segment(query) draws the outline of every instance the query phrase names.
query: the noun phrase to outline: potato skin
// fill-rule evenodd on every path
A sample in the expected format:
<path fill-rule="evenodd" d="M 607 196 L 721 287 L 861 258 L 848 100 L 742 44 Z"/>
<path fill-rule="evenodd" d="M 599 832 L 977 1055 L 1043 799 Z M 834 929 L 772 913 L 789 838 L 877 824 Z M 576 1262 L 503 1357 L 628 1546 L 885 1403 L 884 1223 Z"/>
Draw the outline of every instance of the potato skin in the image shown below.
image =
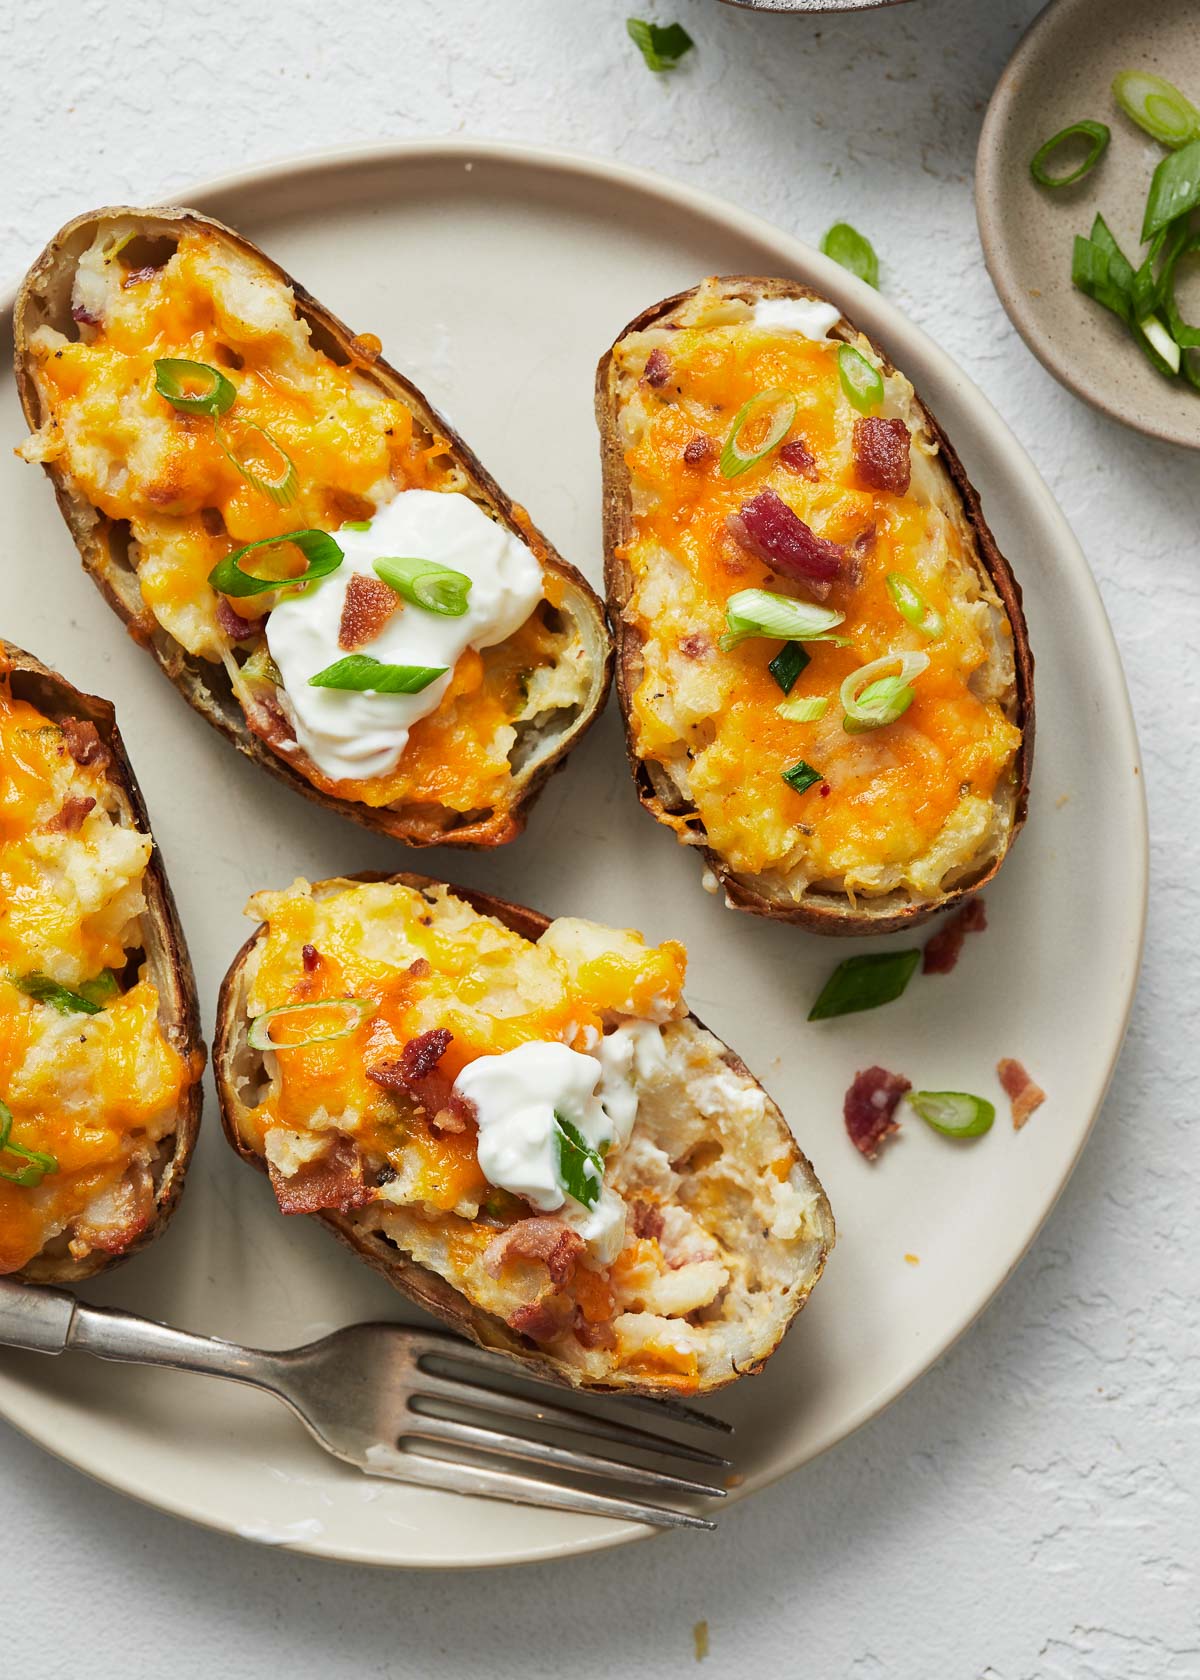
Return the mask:
<path fill-rule="evenodd" d="M 1035 730 L 1033 662 L 1019 585 L 984 519 L 979 496 L 945 432 L 917 394 L 916 403 L 938 447 L 974 537 L 980 559 L 1004 607 L 1012 628 L 1017 694 L 1015 721 L 1023 735 L 1015 766 L 1016 804 L 1004 851 L 976 876 L 929 902 L 874 910 L 866 898 L 855 907 L 843 895 L 816 894 L 800 905 L 774 901 L 732 871 L 719 854 L 704 844 L 705 832 L 699 814 L 687 806 L 669 779 L 637 754 L 631 718 L 632 698 L 641 678 L 641 636 L 623 615 L 632 590 L 632 573 L 620 551 L 632 535 L 630 480 L 618 427 L 618 382 L 613 352 L 627 335 L 666 323 L 697 294 L 696 286 L 653 304 L 629 322 L 600 361 L 596 376 L 595 409 L 600 436 L 603 483 L 602 511 L 607 605 L 616 648 L 616 693 L 621 707 L 627 752 L 639 800 L 655 818 L 684 828 L 721 884 L 728 903 L 737 909 L 830 936 L 861 937 L 906 931 L 958 905 L 993 879 L 1026 819 Z M 751 302 L 771 298 L 826 299 L 801 283 L 772 277 L 735 275 L 719 279 L 725 294 Z M 833 332 L 838 339 L 851 343 L 862 331 L 843 315 Z M 896 371 L 886 354 L 868 338 L 886 372 Z"/>
<path fill-rule="evenodd" d="M 438 1274 L 420 1265 L 384 1238 L 358 1230 L 350 1217 L 330 1211 L 311 1215 L 401 1293 L 481 1347 L 507 1355 L 538 1378 L 581 1391 L 612 1392 L 658 1398 L 678 1391 L 650 1380 L 603 1383 L 580 1380 L 577 1374 L 509 1328 L 502 1319 L 475 1306 Z M 240 1106 L 233 1078 L 234 1064 L 243 1037 L 242 978 L 245 963 L 266 929 L 261 924 L 240 949 L 224 978 L 219 994 L 213 1052 L 213 1065 L 223 1128 L 229 1143 L 241 1159 L 266 1174 L 266 1161 L 241 1138 L 238 1123 Z M 784 1124 L 789 1139 L 789 1163 L 802 1165 L 818 1186 L 825 1241 L 807 1288 L 794 1290 L 788 1315 L 772 1345 L 751 1365 L 730 1371 L 721 1381 L 701 1385 L 694 1393 L 709 1393 L 745 1375 L 757 1374 L 774 1351 L 820 1277 L 835 1235 L 832 1211 L 811 1165 Z M 552 920 L 534 910 L 473 889 L 450 885 L 451 892 L 481 914 L 492 917 L 523 937 L 536 942 Z M 390 875 L 367 871 L 338 879 L 350 882 L 389 882 L 418 890 L 446 883 L 411 871 Z M 731 1070 L 753 1079 L 746 1065 L 726 1046 L 722 1058 Z M 332 883 L 318 882 L 313 891 Z"/>
<path fill-rule="evenodd" d="M 148 905 L 142 917 L 147 968 L 164 1008 L 164 1031 L 178 1053 L 193 1066 L 196 1075 L 184 1094 L 174 1136 L 163 1139 L 162 1149 L 170 1154 L 157 1186 L 155 1219 L 122 1254 L 112 1255 L 96 1250 L 80 1262 L 65 1256 L 38 1256 L 13 1276 L 24 1282 L 59 1284 L 80 1282 L 128 1258 L 162 1234 L 178 1203 L 198 1134 L 202 1105 L 200 1076 L 205 1060 L 194 977 L 181 924 L 159 851 L 155 844 L 142 882 Z M 0 651 L 10 668 L 12 693 L 32 704 L 54 722 L 69 717 L 92 723 L 111 756 L 108 778 L 125 796 L 132 822 L 144 833 L 151 833 L 148 815 L 109 702 L 76 690 L 66 679 L 14 644 L 0 640 Z"/>
<path fill-rule="evenodd" d="M 449 452 L 480 500 L 561 579 L 573 611 L 578 615 L 592 665 L 592 685 L 587 704 L 551 752 L 534 757 L 531 766 L 514 779 L 510 806 L 455 826 L 443 826 L 423 808 L 398 811 L 371 807 L 323 792 L 287 763 L 250 730 L 223 668 L 192 656 L 162 629 L 143 603 L 136 574 L 125 555 L 122 533 L 90 504 L 75 494 L 55 462 L 42 463 L 87 572 L 133 636 L 155 659 L 186 701 L 247 757 L 308 800 L 414 847 L 439 845 L 490 849 L 518 837 L 540 788 L 603 709 L 612 673 L 613 653 L 601 602 L 581 573 L 565 559 L 502 490 L 461 437 L 412 382 L 358 340 L 352 331 L 252 242 L 214 219 L 185 208 L 141 209 L 117 206 L 84 213 L 65 225 L 33 264 L 20 286 L 14 308 L 14 368 L 22 409 L 31 431 L 45 420 L 29 348 L 31 333 L 43 323 L 66 330 L 75 263 L 105 222 L 134 221 L 145 239 L 171 240 L 190 228 L 203 230 L 261 263 L 293 290 L 298 313 L 310 326 L 314 343 L 340 362 L 355 361 L 362 375 L 387 395 L 404 401 L 425 425 L 449 442 Z"/>

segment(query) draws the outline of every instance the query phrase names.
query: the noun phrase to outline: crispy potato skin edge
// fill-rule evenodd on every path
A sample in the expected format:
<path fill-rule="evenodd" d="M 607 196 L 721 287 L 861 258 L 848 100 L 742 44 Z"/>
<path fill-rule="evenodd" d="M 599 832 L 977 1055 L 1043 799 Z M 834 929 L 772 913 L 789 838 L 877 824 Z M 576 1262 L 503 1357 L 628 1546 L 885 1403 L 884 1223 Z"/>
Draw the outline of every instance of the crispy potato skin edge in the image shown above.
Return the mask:
<path fill-rule="evenodd" d="M 603 1383 L 583 1381 L 492 1314 L 474 1306 L 449 1283 L 385 1241 L 358 1231 L 348 1217 L 331 1212 L 306 1216 L 316 1220 L 409 1299 L 482 1347 L 505 1354 L 536 1376 L 574 1390 L 655 1396 L 710 1393 L 745 1375 L 757 1373 L 780 1342 L 819 1279 L 834 1241 L 834 1221 L 827 1197 L 775 1104 L 771 1103 L 790 1142 L 790 1160 L 805 1167 L 817 1185 L 826 1236 L 807 1288 L 795 1290 L 788 1317 L 771 1348 L 750 1366 L 732 1369 L 720 1379 L 686 1391 L 644 1380 Z M 265 1174 L 266 1161 L 242 1140 L 237 1126 L 239 1104 L 231 1076 L 243 1028 L 237 1002 L 243 965 L 266 930 L 261 924 L 240 949 L 223 980 L 219 997 L 212 1059 L 222 1123 L 228 1142 L 241 1159 Z M 450 885 L 450 890 L 479 913 L 493 917 L 526 939 L 537 940 L 551 919 L 533 910 L 475 890 Z M 352 882 L 388 882 L 418 889 L 445 884 L 434 878 L 409 872 L 391 875 L 365 871 L 337 879 Z M 754 1078 L 736 1053 L 724 1046 L 723 1059 L 733 1071 Z M 315 892 L 329 883 L 314 883 Z"/>
<path fill-rule="evenodd" d="M 424 425 L 448 441 L 453 459 L 506 528 L 523 539 L 570 588 L 573 610 L 585 620 L 598 662 L 590 701 L 555 749 L 522 784 L 518 778 L 511 805 L 449 829 L 417 811 L 376 809 L 322 792 L 251 732 L 236 700 L 213 688 L 217 668 L 191 656 L 165 632 L 142 605 L 139 591 L 129 600 L 114 586 L 111 575 L 122 563 L 113 559 L 114 525 L 73 492 L 54 463 L 43 464 L 85 569 L 132 636 L 157 662 L 188 703 L 251 760 L 312 802 L 413 847 L 444 845 L 486 850 L 517 838 L 540 789 L 603 709 L 612 675 L 613 651 L 601 602 L 586 580 L 529 520 L 519 518 L 513 504 L 461 437 L 429 403 L 416 386 L 381 357 L 366 355 L 351 330 L 249 240 L 213 219 L 184 208 L 141 209 L 117 206 L 84 213 L 64 226 L 30 268 L 19 289 L 14 310 L 14 368 L 22 409 L 31 431 L 45 420 L 29 352 L 30 331 L 44 317 L 44 300 L 73 270 L 76 250 L 107 220 L 135 220 L 149 237 L 178 235 L 188 228 L 204 229 L 265 264 L 274 277 L 293 289 L 299 315 L 309 323 L 317 343 L 356 363 L 361 375 L 410 406 Z"/>
<path fill-rule="evenodd" d="M 168 1037 L 185 1060 L 199 1057 L 199 1069 L 183 1100 L 173 1137 L 163 1138 L 163 1148 L 171 1144 L 170 1158 L 159 1180 L 154 1221 L 128 1248 L 117 1255 L 96 1251 L 84 1260 L 36 1257 L 13 1276 L 19 1281 L 58 1284 L 79 1282 L 123 1261 L 146 1246 L 165 1229 L 180 1199 L 199 1128 L 202 1104 L 200 1075 L 205 1059 L 194 976 L 176 907 L 156 842 L 143 880 L 147 906 L 142 918 L 148 938 L 146 964 L 166 1009 Z M 14 644 L 0 641 L 0 649 L 11 667 L 13 694 L 37 706 L 52 721 L 68 716 L 93 723 L 112 758 L 108 777 L 121 791 L 130 806 L 134 824 L 146 834 L 152 833 L 145 804 L 118 730 L 111 703 L 75 689 L 66 679 Z"/>
<path fill-rule="evenodd" d="M 641 636 L 623 615 L 633 587 L 631 570 L 616 552 L 632 535 L 630 477 L 619 438 L 617 381 L 613 352 L 628 334 L 664 324 L 697 293 L 693 287 L 648 307 L 626 326 L 598 364 L 594 407 L 601 441 L 605 581 L 610 623 L 616 646 L 616 690 L 622 714 L 627 752 L 640 803 L 661 822 L 669 810 L 684 817 L 707 865 L 719 879 L 728 902 L 737 909 L 830 936 L 859 937 L 906 931 L 958 905 L 994 879 L 1026 819 L 1035 734 L 1033 663 L 1019 585 L 984 519 L 979 496 L 949 439 L 918 394 L 916 403 L 938 447 L 975 539 L 979 557 L 1000 598 L 1012 628 L 1017 693 L 1016 722 L 1023 734 L 1014 769 L 1017 786 L 1013 819 L 1004 850 L 979 875 L 929 902 L 872 912 L 866 899 L 856 907 L 842 895 L 814 894 L 807 902 L 789 907 L 766 898 L 703 843 L 704 829 L 698 814 L 678 803 L 671 808 L 672 791 L 664 778 L 657 780 L 637 754 L 631 720 L 631 699 L 641 677 Z M 758 276 L 725 276 L 719 281 L 726 293 L 752 302 L 763 297 L 825 299 L 799 282 Z M 843 315 L 835 331 L 839 340 L 852 341 L 860 330 Z M 896 369 L 878 345 L 868 340 L 888 373 Z"/>

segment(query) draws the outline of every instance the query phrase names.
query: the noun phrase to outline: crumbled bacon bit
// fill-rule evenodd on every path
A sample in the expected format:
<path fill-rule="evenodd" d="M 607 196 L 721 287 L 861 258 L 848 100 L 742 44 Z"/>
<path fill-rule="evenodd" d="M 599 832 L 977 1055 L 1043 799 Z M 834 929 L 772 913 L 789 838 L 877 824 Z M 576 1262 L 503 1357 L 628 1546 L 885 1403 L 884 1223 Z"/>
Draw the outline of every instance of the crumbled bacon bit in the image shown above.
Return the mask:
<path fill-rule="evenodd" d="M 902 495 L 908 490 L 911 472 L 910 452 L 911 438 L 907 427 L 902 420 L 871 416 L 855 420 L 853 432 L 853 447 L 855 463 L 860 481 L 871 488 Z"/>
<path fill-rule="evenodd" d="M 630 1208 L 633 1232 L 639 1238 L 658 1240 L 662 1236 L 664 1228 L 664 1218 L 661 1208 L 653 1204 L 640 1200 L 633 1200 Z"/>
<path fill-rule="evenodd" d="M 689 441 L 683 449 L 683 460 L 687 465 L 694 466 L 699 464 L 706 460 L 713 448 L 712 440 L 704 434 L 696 433 Z"/>
<path fill-rule="evenodd" d="M 310 943 L 305 943 L 302 948 L 302 961 L 305 972 L 314 973 L 321 963 L 321 957 L 316 947 Z"/>
<path fill-rule="evenodd" d="M 997 1065 L 997 1073 L 1002 1087 L 1010 1100 L 1014 1130 L 1022 1128 L 1030 1116 L 1045 1101 L 1045 1093 L 1033 1080 L 1022 1064 L 1015 1059 L 1003 1058 Z"/>
<path fill-rule="evenodd" d="M 555 1285 L 560 1287 L 569 1281 L 585 1245 L 578 1233 L 559 1219 L 551 1217 L 535 1217 L 517 1221 L 493 1238 L 482 1253 L 483 1265 L 492 1277 L 498 1277 L 506 1263 L 514 1257 L 538 1261 L 545 1264 Z"/>
<path fill-rule="evenodd" d="M 727 517 L 726 527 L 733 536 L 760 559 L 782 574 L 802 582 L 815 597 L 823 598 L 832 582 L 842 576 L 844 553 L 842 546 L 820 537 L 769 487 L 743 504 L 738 512 Z"/>
<path fill-rule="evenodd" d="M 267 620 L 265 615 L 247 618 L 240 614 L 228 599 L 223 595 L 218 598 L 216 617 L 219 628 L 234 641 L 244 641 L 257 637 L 265 632 Z"/>
<path fill-rule="evenodd" d="M 348 1139 L 337 1139 L 324 1157 L 304 1164 L 294 1175 L 284 1175 L 268 1162 L 270 1180 L 282 1212 L 286 1214 L 305 1214 L 328 1210 L 347 1213 L 367 1204 L 373 1199 L 373 1191 L 364 1181 L 362 1160 L 353 1144 Z"/>
<path fill-rule="evenodd" d="M 712 649 L 712 644 L 709 638 L 701 632 L 695 632 L 683 637 L 679 645 L 681 652 L 687 657 L 693 659 L 705 658 Z"/>
<path fill-rule="evenodd" d="M 367 1077 L 382 1088 L 409 1097 L 434 1130 L 445 1133 L 462 1132 L 476 1119 L 474 1105 L 454 1091 L 451 1082 L 437 1066 L 452 1040 L 452 1034 L 446 1029 L 434 1029 L 408 1041 L 399 1057 L 379 1059 L 365 1069 Z"/>
<path fill-rule="evenodd" d="M 779 452 L 779 460 L 787 470 L 812 482 L 820 480 L 815 457 L 803 438 L 793 438 L 783 445 Z"/>
<path fill-rule="evenodd" d="M 72 319 L 79 324 L 97 327 L 101 325 L 101 318 L 83 306 L 77 304 L 72 306 L 71 313 Z"/>
<path fill-rule="evenodd" d="M 432 973 L 432 967 L 427 959 L 421 957 L 414 960 L 407 970 L 409 977 L 416 979 L 425 979 Z"/>
<path fill-rule="evenodd" d="M 68 716 L 61 720 L 61 727 L 68 752 L 77 764 L 104 769 L 111 763 L 111 756 L 93 723 Z"/>
<path fill-rule="evenodd" d="M 538 1343 L 550 1342 L 562 1334 L 566 1326 L 565 1312 L 562 1297 L 552 1296 L 517 1308 L 507 1319 L 508 1327 Z"/>
<path fill-rule="evenodd" d="M 71 794 L 67 797 L 58 813 L 51 819 L 47 826 L 51 832 L 71 833 L 78 831 L 86 817 L 95 806 L 97 802 L 94 797 Z"/>
<path fill-rule="evenodd" d="M 348 581 L 338 633 L 338 646 L 345 652 L 353 652 L 375 640 L 401 604 L 400 596 L 380 579 L 360 573 L 353 573 Z"/>
<path fill-rule="evenodd" d="M 669 358 L 661 347 L 656 347 L 650 354 L 645 365 L 644 378 L 649 385 L 655 388 L 661 388 L 667 381 L 670 376 L 671 366 Z"/>
<path fill-rule="evenodd" d="M 404 1076 L 411 1084 L 424 1078 L 435 1068 L 452 1041 L 453 1034 L 445 1028 L 427 1031 L 405 1044 L 400 1060 Z"/>
<path fill-rule="evenodd" d="M 957 912 L 941 925 L 924 947 L 922 972 L 926 974 L 943 974 L 951 972 L 957 964 L 967 933 L 986 931 L 987 921 L 985 904 L 981 898 L 972 898 Z"/>
<path fill-rule="evenodd" d="M 593 1323 L 586 1318 L 581 1309 L 577 1308 L 574 1317 L 573 1330 L 576 1338 L 583 1347 L 589 1349 L 612 1349 L 616 1342 L 615 1334 L 610 1322 Z"/>
<path fill-rule="evenodd" d="M 847 1132 L 854 1146 L 869 1159 L 874 1159 L 880 1145 L 887 1136 L 900 1128 L 894 1117 L 900 1099 L 911 1087 L 911 1082 L 878 1066 L 873 1066 L 857 1074 L 844 1099 L 844 1118 Z"/>

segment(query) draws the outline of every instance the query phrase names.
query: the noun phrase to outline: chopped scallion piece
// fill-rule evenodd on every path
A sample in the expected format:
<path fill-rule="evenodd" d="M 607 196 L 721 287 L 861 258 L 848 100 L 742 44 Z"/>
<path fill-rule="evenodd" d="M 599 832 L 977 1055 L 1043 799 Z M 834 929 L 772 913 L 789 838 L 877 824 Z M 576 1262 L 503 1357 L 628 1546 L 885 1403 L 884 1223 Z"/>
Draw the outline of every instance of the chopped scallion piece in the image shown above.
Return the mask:
<path fill-rule="evenodd" d="M 909 1092 L 907 1100 L 918 1115 L 935 1130 L 949 1137 L 965 1138 L 983 1135 L 991 1128 L 995 1117 L 995 1106 L 985 1099 L 963 1092 L 922 1092 Z"/>
<path fill-rule="evenodd" d="M 814 785 L 824 780 L 823 774 L 801 759 L 791 768 L 781 772 L 782 779 L 798 794 L 802 794 Z"/>
<path fill-rule="evenodd" d="M 351 521 L 345 522 L 342 528 L 348 530 L 359 532 L 366 532 L 370 530 L 372 522 L 369 520 Z"/>
<path fill-rule="evenodd" d="M 282 507 L 294 502 L 299 490 L 299 479 L 292 459 L 267 429 L 256 423 L 249 423 L 240 428 L 236 442 L 231 442 L 217 426 L 217 438 L 227 458 L 241 476 L 254 488 Z"/>
<path fill-rule="evenodd" d="M 879 658 L 849 674 L 841 684 L 840 695 L 844 711 L 843 728 L 847 733 L 859 733 L 885 726 L 896 721 L 911 705 L 914 695 L 911 682 L 929 666 L 929 656 L 925 653 L 905 651 Z M 900 672 L 884 676 L 898 662 Z"/>
<path fill-rule="evenodd" d="M 79 991 L 69 989 L 39 971 L 20 977 L 13 977 L 12 983 L 19 991 L 33 999 L 49 1006 L 64 1015 L 73 1013 L 94 1014 L 101 1012 L 102 1004 Z"/>
<path fill-rule="evenodd" d="M 588 1208 L 593 1208 L 599 1199 L 603 1186 L 604 1165 L 602 1156 L 587 1141 L 573 1123 L 555 1110 L 559 1177 L 565 1191 L 573 1200 Z"/>
<path fill-rule="evenodd" d="M 1163 158 L 1154 171 L 1146 205 L 1141 236 L 1143 243 L 1148 243 L 1162 230 L 1200 205 L 1200 138 L 1189 142 L 1180 149 Z"/>
<path fill-rule="evenodd" d="M 868 359 L 852 346 L 842 345 L 838 352 L 839 379 L 844 393 L 853 406 L 861 413 L 868 414 L 883 401 L 884 393 L 883 381 L 879 371 Z"/>
<path fill-rule="evenodd" d="M 384 663 L 368 655 L 354 654 L 340 659 L 308 679 L 309 686 L 349 691 L 389 694 L 413 694 L 421 692 L 445 673 L 449 667 L 427 667 Z"/>
<path fill-rule="evenodd" d="M 663 26 L 632 17 L 626 19 L 627 33 L 639 49 L 647 67 L 656 74 L 673 70 L 681 59 L 694 45 L 692 38 L 678 22 Z"/>
<path fill-rule="evenodd" d="M 328 575 L 341 565 L 344 551 L 328 532 L 315 529 L 305 529 L 247 544 L 228 555 L 209 573 L 208 583 L 219 592 L 234 597 L 247 597 L 306 584 Z M 243 560 L 259 551 L 263 560 L 278 550 L 287 550 L 289 546 L 299 550 L 306 562 L 305 570 L 300 575 L 258 576 L 244 569 Z"/>
<path fill-rule="evenodd" d="M 837 222 L 828 229 L 821 242 L 820 250 L 844 268 L 873 287 L 878 288 L 879 278 L 878 258 L 872 244 L 851 225 L 845 222 Z"/>
<path fill-rule="evenodd" d="M 864 954 L 847 959 L 836 968 L 826 983 L 808 1015 L 810 1021 L 825 1019 L 875 1008 L 894 1000 L 902 994 L 921 960 L 921 950 L 914 949 Z"/>
<path fill-rule="evenodd" d="M 780 651 L 768 664 L 768 670 L 784 694 L 789 694 L 797 679 L 810 662 L 810 656 L 797 640 L 788 640 Z"/>
<path fill-rule="evenodd" d="M 15 1156 L 27 1164 L 13 1171 L 0 1166 L 0 1178 L 20 1187 L 36 1188 L 47 1173 L 53 1173 L 59 1171 L 59 1164 L 54 1155 L 11 1142 L 13 1116 L 6 1103 L 0 1100 L 0 1156 L 6 1153 Z"/>
<path fill-rule="evenodd" d="M 740 476 L 766 457 L 786 436 L 796 415 L 797 401 L 793 394 L 782 388 L 773 388 L 757 393 L 744 404 L 735 417 L 720 456 L 720 470 L 726 479 Z"/>
<path fill-rule="evenodd" d="M 1030 162 L 1030 172 L 1035 182 L 1043 187 L 1056 188 L 1072 184 L 1080 180 L 1092 170 L 1107 148 L 1110 140 L 1110 130 L 1105 124 L 1088 119 L 1083 119 L 1064 128 L 1045 142 L 1036 152 Z M 1045 166 L 1054 152 L 1078 136 L 1082 136 L 1090 142 L 1089 150 L 1076 168 L 1064 174 L 1051 174 Z"/>
<path fill-rule="evenodd" d="M 220 370 L 207 364 L 180 358 L 168 358 L 155 361 L 155 390 L 178 411 L 216 418 L 225 413 L 237 398 L 237 389 Z"/>
<path fill-rule="evenodd" d="M 384 557 L 373 561 L 373 569 L 380 578 L 412 605 L 440 615 L 458 617 L 466 614 L 472 579 L 467 575 L 434 561 L 412 557 Z"/>
<path fill-rule="evenodd" d="M 802 722 L 811 722 L 820 719 L 827 709 L 829 702 L 827 696 L 798 696 L 780 703 L 776 708 L 777 714 L 789 721 Z"/>
<path fill-rule="evenodd" d="M 1173 84 L 1150 72 L 1141 70 L 1129 70 L 1119 73 L 1113 80 L 1112 91 L 1121 109 L 1141 128 L 1163 144 L 1176 149 L 1200 136 L 1200 112 Z"/>
<path fill-rule="evenodd" d="M 727 652 L 748 638 L 761 637 L 801 641 L 831 640 L 848 646 L 847 638 L 832 635 L 833 628 L 844 620 L 844 613 L 803 600 L 760 589 L 747 589 L 735 593 L 726 603 L 727 633 L 720 638 L 720 648 Z"/>
<path fill-rule="evenodd" d="M 1173 375 L 1180 371 L 1181 349 L 1161 321 L 1154 315 L 1149 315 L 1138 322 L 1139 329 L 1149 344 Z"/>
<path fill-rule="evenodd" d="M 371 1001 L 352 997 L 339 997 L 279 1006 L 269 1010 L 251 1020 L 247 1033 L 247 1045 L 258 1050 L 286 1051 L 338 1040 L 351 1035 L 360 1025 L 374 1014 L 376 1006 Z M 280 1043 L 273 1038 L 272 1024 L 287 1019 L 302 1021 L 305 1016 L 314 1018 L 314 1029 L 302 1038 Z M 340 1024 L 322 1029 L 320 1024 L 322 1015 L 336 1010 L 344 1016 Z"/>
<path fill-rule="evenodd" d="M 81 997 L 98 1005 L 101 1009 L 119 993 L 119 984 L 113 970 L 106 968 L 95 977 L 81 984 L 78 990 Z"/>
<path fill-rule="evenodd" d="M 886 584 L 889 593 L 901 616 L 910 624 L 931 639 L 941 636 L 945 627 L 943 618 L 932 609 L 922 592 L 901 573 L 887 573 Z"/>

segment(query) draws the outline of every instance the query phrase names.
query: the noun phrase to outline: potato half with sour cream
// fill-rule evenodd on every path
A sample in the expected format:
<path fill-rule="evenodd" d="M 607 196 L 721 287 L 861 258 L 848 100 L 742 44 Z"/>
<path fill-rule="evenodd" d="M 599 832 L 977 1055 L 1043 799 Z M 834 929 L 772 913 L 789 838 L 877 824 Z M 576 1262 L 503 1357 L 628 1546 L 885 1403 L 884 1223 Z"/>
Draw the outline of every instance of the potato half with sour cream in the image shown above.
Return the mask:
<path fill-rule="evenodd" d="M 572 918 L 557 919 L 416 875 L 335 880 L 254 895 L 247 912 L 263 922 L 236 959 L 222 987 L 214 1058 L 224 1126 L 237 1153 L 268 1173 L 282 1211 L 315 1215 L 405 1294 L 477 1340 L 576 1388 L 700 1394 L 762 1367 L 819 1277 L 835 1233 L 827 1198 L 776 1106 L 738 1058 L 685 1010 L 683 947 Z"/>

